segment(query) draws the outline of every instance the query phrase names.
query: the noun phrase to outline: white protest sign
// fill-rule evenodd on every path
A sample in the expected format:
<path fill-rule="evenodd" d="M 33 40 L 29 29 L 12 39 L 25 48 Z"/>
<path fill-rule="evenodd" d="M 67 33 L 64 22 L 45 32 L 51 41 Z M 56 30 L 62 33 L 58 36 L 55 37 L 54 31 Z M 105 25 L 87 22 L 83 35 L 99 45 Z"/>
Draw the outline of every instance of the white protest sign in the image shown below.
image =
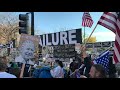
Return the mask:
<path fill-rule="evenodd" d="M 38 49 L 39 39 L 39 37 L 25 34 L 21 34 L 19 47 L 20 53 L 21 54 L 23 58 L 27 59 L 31 59 L 34 58 L 34 51 L 35 53 Z"/>
<path fill-rule="evenodd" d="M 76 43 L 75 46 L 75 52 L 76 50 L 79 55 L 81 52 L 81 44 L 80 43 Z"/>

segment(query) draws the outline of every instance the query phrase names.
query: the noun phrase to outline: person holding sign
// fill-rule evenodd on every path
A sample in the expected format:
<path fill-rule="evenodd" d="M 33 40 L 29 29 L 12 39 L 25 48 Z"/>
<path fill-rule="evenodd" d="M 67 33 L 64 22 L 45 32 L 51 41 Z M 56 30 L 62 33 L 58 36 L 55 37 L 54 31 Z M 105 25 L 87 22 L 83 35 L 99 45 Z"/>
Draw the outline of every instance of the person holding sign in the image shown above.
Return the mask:
<path fill-rule="evenodd" d="M 34 58 L 34 54 L 35 48 L 34 43 L 32 41 L 28 41 L 28 40 L 24 42 L 20 48 L 20 53 L 19 58 L 18 56 L 15 60 L 15 62 L 20 62 L 26 64 L 34 65 L 34 62 L 30 60 L 33 58 Z"/>
<path fill-rule="evenodd" d="M 31 67 L 31 64 L 33 67 L 34 63 L 31 59 L 35 57 L 34 56 L 35 47 L 32 41 L 25 41 L 20 48 L 20 55 L 19 56 L 15 58 L 15 62 L 18 62 L 20 67 L 23 66 L 20 64 L 25 64 L 25 70 L 24 77 L 29 77 L 29 71 Z"/>
<path fill-rule="evenodd" d="M 33 62 L 34 57 L 34 53 L 36 49 L 37 46 L 35 45 L 38 45 L 39 38 L 38 38 L 34 36 L 23 34 L 22 34 L 20 39 L 20 43 L 19 47 L 20 55 L 19 56 L 15 58 L 15 62 L 17 62 L 19 67 L 23 68 L 21 70 L 20 78 L 21 76 L 21 78 L 24 77 L 30 77 L 30 73 L 31 69 L 34 65 L 34 60 Z"/>

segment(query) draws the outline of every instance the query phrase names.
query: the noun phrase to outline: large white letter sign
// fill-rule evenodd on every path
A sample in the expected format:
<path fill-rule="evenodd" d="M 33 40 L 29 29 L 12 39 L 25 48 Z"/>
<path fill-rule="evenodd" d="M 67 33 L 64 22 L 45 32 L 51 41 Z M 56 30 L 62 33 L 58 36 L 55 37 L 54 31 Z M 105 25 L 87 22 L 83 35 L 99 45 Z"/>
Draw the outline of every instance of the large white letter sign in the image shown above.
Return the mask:
<path fill-rule="evenodd" d="M 68 44 L 67 37 L 67 32 L 60 32 L 60 45 L 63 45 L 63 40 L 65 44 Z"/>
<path fill-rule="evenodd" d="M 52 45 L 51 42 L 47 41 L 49 40 L 48 35 L 47 33 L 46 35 L 46 45 Z"/>
<path fill-rule="evenodd" d="M 72 30 L 68 32 L 69 36 L 69 44 L 76 44 L 77 43 L 76 39 L 76 35 L 71 35 L 74 33 L 76 33 L 76 30 Z M 71 40 L 74 38 L 75 38 L 75 40 Z"/>
<path fill-rule="evenodd" d="M 45 35 L 43 35 L 43 46 L 45 46 Z"/>
<path fill-rule="evenodd" d="M 56 33 L 56 37 L 55 36 L 54 38 L 54 32 L 52 35 L 52 44 L 54 45 L 58 45 L 59 41 L 59 33 Z M 57 39 L 56 40 L 55 42 L 55 38 Z"/>
<path fill-rule="evenodd" d="M 39 43 L 42 47 L 42 42 L 40 37 L 40 39 Z"/>

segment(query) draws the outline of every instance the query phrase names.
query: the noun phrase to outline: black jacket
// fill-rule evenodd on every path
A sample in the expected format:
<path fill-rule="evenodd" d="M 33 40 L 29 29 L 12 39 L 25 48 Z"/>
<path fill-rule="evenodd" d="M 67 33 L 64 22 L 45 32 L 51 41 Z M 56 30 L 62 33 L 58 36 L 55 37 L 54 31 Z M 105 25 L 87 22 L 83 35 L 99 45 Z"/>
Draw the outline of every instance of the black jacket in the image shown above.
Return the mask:
<path fill-rule="evenodd" d="M 82 69 L 80 69 L 80 72 L 82 76 L 84 74 L 87 77 L 89 78 L 89 73 L 92 65 L 90 57 L 86 57 L 86 58 L 84 58 L 84 62 L 82 63 L 85 65 Z M 85 73 L 84 73 L 84 69 L 85 69 Z M 86 69 L 85 68 L 86 68 Z"/>
<path fill-rule="evenodd" d="M 109 73 L 108 71 L 109 75 L 109 78 L 115 78 L 116 77 L 115 72 L 116 74 L 116 68 L 114 63 L 113 65 L 113 60 L 111 56 L 109 59 Z"/>

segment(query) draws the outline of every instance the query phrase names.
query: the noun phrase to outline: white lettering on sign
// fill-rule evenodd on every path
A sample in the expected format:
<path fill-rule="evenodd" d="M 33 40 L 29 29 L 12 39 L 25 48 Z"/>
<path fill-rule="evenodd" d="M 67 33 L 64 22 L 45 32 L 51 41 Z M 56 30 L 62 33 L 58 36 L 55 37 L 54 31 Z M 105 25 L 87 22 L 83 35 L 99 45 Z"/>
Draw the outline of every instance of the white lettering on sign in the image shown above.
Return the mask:
<path fill-rule="evenodd" d="M 50 43 L 49 41 L 48 34 L 46 34 L 46 45 L 52 45 L 51 41 Z"/>
<path fill-rule="evenodd" d="M 52 44 L 54 45 L 58 45 L 59 41 L 59 33 L 56 33 L 56 36 L 55 38 L 54 39 L 54 32 L 52 35 Z M 56 42 L 55 40 L 56 37 L 56 39 Z"/>
<path fill-rule="evenodd" d="M 76 35 L 71 35 L 74 33 L 76 33 L 76 30 L 72 30 L 68 32 L 69 34 L 69 44 L 74 44 L 78 42 L 75 40 L 71 40 L 74 38 L 76 38 Z"/>
<path fill-rule="evenodd" d="M 68 44 L 67 37 L 67 32 L 60 32 L 60 44 L 63 45 L 63 40 L 65 44 Z"/>
<path fill-rule="evenodd" d="M 41 35 L 40 37 L 41 37 L 39 41 L 41 41 L 38 43 L 42 46 L 46 46 L 49 45 L 47 46 L 52 45 L 59 45 L 70 44 L 74 44 L 78 43 L 78 40 L 80 44 L 81 41 L 83 41 L 79 39 L 83 39 L 81 37 L 81 34 L 76 34 L 78 32 L 75 30 L 69 30 L 71 31 L 66 31 L 54 33 L 48 35 L 48 34 Z M 79 35 L 80 37 L 81 38 L 76 38 L 78 37 L 75 35 Z"/>
<path fill-rule="evenodd" d="M 45 35 L 43 35 L 43 46 L 45 46 Z"/>
<path fill-rule="evenodd" d="M 41 37 L 39 43 L 42 47 L 43 46 L 42 43 Z"/>

